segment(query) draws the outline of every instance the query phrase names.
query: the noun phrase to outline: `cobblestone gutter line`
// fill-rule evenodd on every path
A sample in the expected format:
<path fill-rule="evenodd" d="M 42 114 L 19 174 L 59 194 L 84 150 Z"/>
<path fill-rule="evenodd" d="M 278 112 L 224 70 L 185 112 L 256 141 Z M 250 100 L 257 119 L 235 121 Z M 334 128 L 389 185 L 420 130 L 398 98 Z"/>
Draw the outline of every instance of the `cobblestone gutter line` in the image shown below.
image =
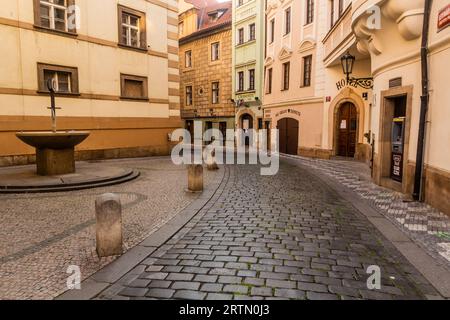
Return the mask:
<path fill-rule="evenodd" d="M 283 155 L 283 157 L 295 159 L 299 160 L 302 165 L 315 169 L 332 178 L 353 191 L 362 198 L 368 200 L 371 205 L 379 212 L 403 231 L 413 240 L 422 247 L 433 257 L 442 263 L 447 270 L 450 270 L 450 218 L 441 212 L 424 203 L 414 202 L 410 201 L 402 194 L 382 187 L 375 184 L 371 181 L 369 176 L 364 174 L 368 167 L 364 163 L 349 161 L 313 159 L 297 156 L 287 155 Z"/>

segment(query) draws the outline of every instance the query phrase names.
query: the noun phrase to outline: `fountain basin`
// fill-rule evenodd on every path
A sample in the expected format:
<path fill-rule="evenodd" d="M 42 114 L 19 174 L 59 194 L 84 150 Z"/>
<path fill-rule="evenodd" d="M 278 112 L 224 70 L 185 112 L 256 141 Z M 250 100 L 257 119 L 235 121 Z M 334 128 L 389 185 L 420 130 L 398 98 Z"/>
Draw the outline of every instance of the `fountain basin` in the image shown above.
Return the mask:
<path fill-rule="evenodd" d="M 84 141 L 90 134 L 90 132 L 84 131 L 58 131 L 56 132 L 48 131 L 42 132 L 24 132 L 16 133 L 16 135 L 20 140 L 36 149 L 36 153 L 37 175 L 48 176 L 75 173 L 75 158 L 74 147 Z"/>

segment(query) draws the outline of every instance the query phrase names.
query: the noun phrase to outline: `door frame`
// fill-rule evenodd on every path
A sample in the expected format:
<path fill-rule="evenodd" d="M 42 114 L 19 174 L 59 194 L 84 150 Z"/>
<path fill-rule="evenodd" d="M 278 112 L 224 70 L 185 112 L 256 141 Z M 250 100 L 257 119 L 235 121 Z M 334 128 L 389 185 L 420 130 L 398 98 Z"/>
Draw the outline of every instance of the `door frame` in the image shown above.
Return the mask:
<path fill-rule="evenodd" d="M 276 124 L 276 128 L 279 129 L 279 124 L 280 122 L 285 120 L 286 122 L 286 124 L 291 120 L 296 122 L 298 126 L 297 129 L 297 141 L 295 155 L 297 155 L 299 154 L 300 136 L 300 121 L 297 119 L 293 117 L 285 116 L 287 117 L 282 117 L 277 120 Z M 286 127 L 286 134 L 288 131 L 288 126 L 287 124 Z M 279 144 L 278 148 L 281 153 L 281 147 Z M 286 140 L 286 147 L 289 145 Z M 281 141 L 281 138 L 279 138 L 279 141 Z M 287 147 L 286 150 L 288 149 Z"/>

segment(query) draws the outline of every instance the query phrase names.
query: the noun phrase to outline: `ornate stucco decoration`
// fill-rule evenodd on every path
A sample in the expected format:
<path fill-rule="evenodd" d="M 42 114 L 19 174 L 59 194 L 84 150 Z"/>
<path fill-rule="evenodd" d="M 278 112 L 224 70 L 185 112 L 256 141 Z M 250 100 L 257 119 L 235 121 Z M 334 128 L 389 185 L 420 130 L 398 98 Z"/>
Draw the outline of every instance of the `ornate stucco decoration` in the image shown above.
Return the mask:
<path fill-rule="evenodd" d="M 299 46 L 298 52 L 301 53 L 312 50 L 316 47 L 316 43 L 314 39 L 312 38 L 307 38 L 302 41 Z"/>
<path fill-rule="evenodd" d="M 383 50 L 382 42 L 377 38 L 377 34 L 380 30 L 371 28 L 368 23 L 373 17 L 375 11 L 371 10 L 374 6 L 380 6 L 382 15 L 387 19 L 394 21 L 397 25 L 399 33 L 404 39 L 408 41 L 416 39 L 421 36 L 423 20 L 423 10 L 424 0 L 382 0 L 380 1 L 373 1 L 353 12 L 353 30 L 358 40 L 357 47 L 359 51 L 363 54 L 371 53 L 375 55 L 381 54 Z"/>
<path fill-rule="evenodd" d="M 291 49 L 286 46 L 283 46 L 283 47 L 280 51 L 278 55 L 278 59 L 280 60 L 284 60 L 290 58 L 292 56 L 293 52 Z"/>

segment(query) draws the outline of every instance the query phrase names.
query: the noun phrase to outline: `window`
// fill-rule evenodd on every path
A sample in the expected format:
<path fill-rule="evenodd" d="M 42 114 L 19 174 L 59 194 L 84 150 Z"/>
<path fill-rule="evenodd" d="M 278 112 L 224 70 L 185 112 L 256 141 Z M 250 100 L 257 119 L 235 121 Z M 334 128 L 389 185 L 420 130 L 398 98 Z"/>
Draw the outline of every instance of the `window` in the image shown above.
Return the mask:
<path fill-rule="evenodd" d="M 339 0 L 339 17 L 341 17 L 344 10 L 344 5 L 343 0 Z"/>
<path fill-rule="evenodd" d="M 244 29 L 242 28 L 241 27 L 238 31 L 238 43 L 239 45 L 244 43 Z"/>
<path fill-rule="evenodd" d="M 283 90 L 289 90 L 290 72 L 290 62 L 287 62 L 283 64 Z"/>
<path fill-rule="evenodd" d="M 179 23 L 179 34 L 181 37 L 184 33 L 184 22 L 180 22 L 182 23 Z"/>
<path fill-rule="evenodd" d="M 212 85 L 212 103 L 214 104 L 218 104 L 219 102 L 219 95 L 220 93 L 219 82 L 213 82 Z"/>
<path fill-rule="evenodd" d="M 52 79 L 56 93 L 67 94 L 79 94 L 78 85 L 78 68 L 50 65 L 38 63 L 38 74 L 39 92 L 48 92 L 47 81 L 50 79 Z"/>
<path fill-rule="evenodd" d="M 121 99 L 148 100 L 148 82 L 147 77 L 145 77 L 130 75 L 121 74 Z"/>
<path fill-rule="evenodd" d="M 212 61 L 216 61 L 219 60 L 219 57 L 220 43 L 218 42 L 211 44 L 211 59 Z"/>
<path fill-rule="evenodd" d="M 256 39 L 256 25 L 254 23 L 249 25 L 249 41 L 252 41 Z"/>
<path fill-rule="evenodd" d="M 192 66 L 192 52 L 193 51 L 189 50 L 185 52 L 185 67 L 187 68 L 191 68 Z"/>
<path fill-rule="evenodd" d="M 291 8 L 287 8 L 285 12 L 285 35 L 289 34 L 291 31 Z"/>
<path fill-rule="evenodd" d="M 306 24 L 309 24 L 313 22 L 314 20 L 314 0 L 307 0 L 307 4 L 306 13 L 307 14 L 306 19 Z"/>
<path fill-rule="evenodd" d="M 267 81 L 267 85 L 266 92 L 267 94 L 271 94 L 272 92 L 272 86 L 273 74 L 273 70 L 271 67 L 269 70 L 268 68 Z"/>
<path fill-rule="evenodd" d="M 331 21 L 330 19 L 331 23 L 330 28 L 332 28 L 334 24 L 334 0 L 331 0 L 331 4 L 330 15 Z"/>
<path fill-rule="evenodd" d="M 75 5 L 74 0 L 34 0 L 34 6 L 35 24 L 41 27 L 58 31 L 76 33 L 76 26 L 69 23 L 71 16 L 75 14 L 75 10 L 69 10 L 71 6 Z M 71 20 L 75 21 L 74 19 Z"/>
<path fill-rule="evenodd" d="M 186 106 L 191 106 L 193 103 L 193 93 L 192 86 L 186 86 L 185 95 L 186 93 Z"/>
<path fill-rule="evenodd" d="M 272 19 L 270 22 L 270 43 L 273 43 L 275 39 L 275 19 Z"/>
<path fill-rule="evenodd" d="M 307 87 L 311 86 L 311 82 L 312 66 L 312 55 L 310 55 L 303 58 L 303 87 Z"/>
<path fill-rule="evenodd" d="M 251 91 L 255 90 L 255 71 L 254 69 L 250 69 L 249 72 L 249 90 Z"/>
<path fill-rule="evenodd" d="M 147 49 L 146 36 L 146 21 L 145 14 L 141 12 L 131 9 L 119 6 L 119 37 L 120 35 L 119 43 L 121 45 L 134 48 Z"/>
<path fill-rule="evenodd" d="M 242 71 L 238 73 L 238 92 L 240 92 L 244 91 L 244 72 Z"/>
<path fill-rule="evenodd" d="M 238 7 L 243 5 L 244 4 L 244 0 L 238 0 Z"/>

